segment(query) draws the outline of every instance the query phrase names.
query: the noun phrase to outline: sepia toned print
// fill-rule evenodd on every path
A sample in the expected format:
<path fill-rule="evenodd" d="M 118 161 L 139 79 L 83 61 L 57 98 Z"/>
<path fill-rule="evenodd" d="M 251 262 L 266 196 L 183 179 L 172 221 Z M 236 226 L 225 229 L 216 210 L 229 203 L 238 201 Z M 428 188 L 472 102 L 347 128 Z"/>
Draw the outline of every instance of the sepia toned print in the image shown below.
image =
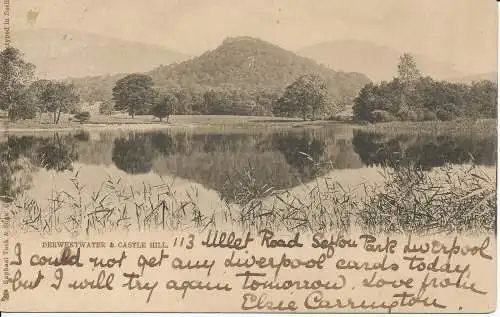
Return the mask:
<path fill-rule="evenodd" d="M 488 0 L 397 0 L 379 1 L 303 0 L 181 1 L 5 0 L 2 4 L 2 49 L 0 53 L 0 189 L 2 228 L 2 282 L 0 304 L 1 311 L 274 312 L 371 313 L 487 313 L 496 309 L 497 36 L 498 22 L 496 2 Z"/>

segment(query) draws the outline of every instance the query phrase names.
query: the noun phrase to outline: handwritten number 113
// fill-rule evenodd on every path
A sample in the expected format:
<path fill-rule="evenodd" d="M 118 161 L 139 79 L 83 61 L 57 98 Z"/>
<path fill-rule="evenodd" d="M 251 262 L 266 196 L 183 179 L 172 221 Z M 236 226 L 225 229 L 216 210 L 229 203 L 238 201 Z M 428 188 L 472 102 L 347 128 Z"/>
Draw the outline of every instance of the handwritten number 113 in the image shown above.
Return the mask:
<path fill-rule="evenodd" d="M 176 246 L 183 247 L 186 242 L 185 248 L 186 246 L 186 249 L 192 249 L 194 245 L 194 235 L 192 234 L 190 234 L 187 239 L 185 237 L 181 237 L 180 240 L 177 236 L 174 240 L 173 245 L 175 248 Z"/>

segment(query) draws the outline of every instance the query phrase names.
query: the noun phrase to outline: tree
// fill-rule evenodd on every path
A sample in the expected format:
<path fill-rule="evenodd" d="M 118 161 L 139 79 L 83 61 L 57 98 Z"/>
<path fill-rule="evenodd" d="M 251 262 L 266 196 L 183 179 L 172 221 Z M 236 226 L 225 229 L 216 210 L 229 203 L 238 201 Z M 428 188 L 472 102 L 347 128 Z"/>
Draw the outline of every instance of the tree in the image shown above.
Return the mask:
<path fill-rule="evenodd" d="M 148 113 L 155 99 L 155 92 L 153 89 L 153 82 L 151 77 L 143 74 L 131 74 L 117 81 L 112 91 L 113 93 L 113 99 L 115 103 L 115 108 L 118 110 L 126 110 L 133 117 L 137 114 L 143 114 Z"/>
<path fill-rule="evenodd" d="M 373 119 L 372 112 L 377 109 L 378 101 L 377 91 L 377 86 L 371 83 L 362 88 L 358 96 L 354 101 L 353 112 L 353 116 L 355 120 L 362 121 L 367 121 L 371 122 Z"/>
<path fill-rule="evenodd" d="M 478 82 L 473 82 L 470 89 L 469 95 L 466 97 L 469 107 L 476 107 L 474 110 L 487 117 L 493 118 L 497 118 L 497 97 L 498 93 L 497 88 L 497 84 L 493 82 L 489 81 L 480 81 Z"/>
<path fill-rule="evenodd" d="M 79 96 L 73 84 L 67 84 L 59 82 L 51 82 L 46 84 L 40 97 L 40 102 L 44 103 L 43 107 L 48 111 L 53 113 L 53 123 L 55 124 L 59 123 L 61 112 L 68 112 L 73 111 L 79 101 Z"/>
<path fill-rule="evenodd" d="M 99 107 L 99 111 L 101 114 L 105 114 L 109 116 L 113 113 L 113 108 L 114 110 L 115 106 L 111 100 L 102 101 Z"/>
<path fill-rule="evenodd" d="M 36 114 L 36 104 L 37 100 L 33 92 L 27 87 L 20 89 L 16 91 L 10 96 L 10 100 L 11 106 L 9 112 L 9 116 L 11 120 L 24 119 L 31 119 L 35 118 Z"/>
<path fill-rule="evenodd" d="M 229 97 L 224 90 L 217 90 L 211 89 L 204 92 L 203 95 L 203 107 L 202 112 L 205 114 L 209 114 L 220 115 L 227 114 L 231 113 L 231 106 Z"/>
<path fill-rule="evenodd" d="M 30 84 L 34 77 L 34 72 L 35 66 L 23 59 L 23 54 L 17 48 L 9 47 L 0 52 L 0 109 L 7 110 L 9 111 L 9 117 L 12 117 L 14 112 L 19 113 L 18 109 L 17 111 L 12 108 L 19 104 L 19 98 L 24 94 L 23 89 Z"/>
<path fill-rule="evenodd" d="M 177 115 L 182 114 L 188 114 L 192 113 L 192 93 L 190 90 L 186 89 L 177 89 L 174 93 L 175 97 L 177 101 L 175 112 Z"/>
<path fill-rule="evenodd" d="M 152 114 L 156 117 L 160 119 L 161 122 L 163 120 L 162 119 L 166 117 L 167 119 L 167 124 L 170 115 L 173 114 L 177 101 L 177 100 L 174 95 L 170 94 L 165 94 L 165 95 L 161 97 L 153 108 L 152 110 Z"/>
<path fill-rule="evenodd" d="M 47 105 L 44 99 L 44 96 L 45 90 L 49 88 L 52 83 L 50 80 L 44 79 L 39 80 L 35 81 L 30 85 L 30 89 L 36 101 L 36 105 L 38 109 L 40 117 L 40 122 L 41 120 L 43 112 L 47 112 Z"/>
<path fill-rule="evenodd" d="M 414 85 L 419 78 L 423 77 L 418 69 L 414 56 L 408 53 L 404 53 L 400 58 L 400 61 L 398 65 L 398 77 L 403 86 L 410 87 Z"/>
<path fill-rule="evenodd" d="M 327 103 L 328 92 L 326 83 L 318 74 L 308 74 L 300 77 L 287 87 L 282 97 L 276 102 L 278 103 L 275 108 L 279 112 L 288 116 L 295 115 L 300 115 L 303 119 L 305 121 L 308 114 L 312 114 L 312 119 L 315 119 L 317 113 L 324 109 Z"/>
<path fill-rule="evenodd" d="M 410 53 L 405 53 L 400 57 L 400 61 L 398 65 L 398 79 L 402 86 L 401 94 L 400 96 L 401 100 L 400 109 L 402 113 L 406 113 L 410 111 L 410 95 L 414 92 L 417 81 L 422 77 L 420 72 L 417 67 L 415 59 Z"/>
<path fill-rule="evenodd" d="M 456 104 L 450 103 L 446 103 L 446 104 L 438 106 L 436 113 L 436 115 L 439 120 L 446 121 L 452 121 L 462 116 L 462 114 L 459 108 Z"/>

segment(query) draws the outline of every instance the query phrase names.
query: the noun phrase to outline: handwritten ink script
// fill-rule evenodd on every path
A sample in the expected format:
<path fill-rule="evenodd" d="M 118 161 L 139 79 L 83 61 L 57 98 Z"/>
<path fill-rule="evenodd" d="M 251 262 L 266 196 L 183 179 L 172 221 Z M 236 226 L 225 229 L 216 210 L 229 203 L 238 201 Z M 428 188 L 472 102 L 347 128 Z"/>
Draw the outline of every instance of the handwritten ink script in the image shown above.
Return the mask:
<path fill-rule="evenodd" d="M 374 236 L 369 234 L 345 235 L 336 233 L 300 234 L 281 234 L 266 230 L 253 233 L 210 231 L 199 234 L 186 233 L 157 235 L 154 239 L 108 239 L 101 241 L 13 241 L 10 250 L 9 274 L 3 285 L 11 297 L 4 304 L 21 309 L 78 310 L 79 305 L 91 310 L 200 311 L 298 312 L 484 312 L 494 310 L 495 294 L 495 236 L 461 237 Z M 27 300 L 36 296 L 45 298 L 49 304 Z"/>

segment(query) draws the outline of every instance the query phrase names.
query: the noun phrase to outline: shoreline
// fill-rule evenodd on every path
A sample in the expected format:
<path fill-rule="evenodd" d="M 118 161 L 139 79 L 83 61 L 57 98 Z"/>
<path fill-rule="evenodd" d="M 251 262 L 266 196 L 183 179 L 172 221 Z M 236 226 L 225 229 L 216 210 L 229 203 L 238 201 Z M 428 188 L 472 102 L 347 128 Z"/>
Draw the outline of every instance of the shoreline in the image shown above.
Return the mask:
<path fill-rule="evenodd" d="M 64 123 L 58 126 L 50 123 L 18 122 L 10 123 L 8 129 L 5 121 L 0 121 L 0 133 L 6 134 L 46 132 L 71 132 L 84 130 L 89 131 L 118 130 L 156 130 L 179 129 L 206 129 L 210 130 L 224 128 L 242 129 L 255 127 L 268 129 L 297 128 L 323 128 L 335 126 L 343 126 L 367 131 L 382 132 L 394 132 L 394 130 L 409 130 L 425 132 L 447 131 L 456 132 L 455 130 L 467 130 L 471 132 L 475 130 L 491 130 L 491 126 L 496 126 L 496 119 L 490 119 L 454 121 L 440 121 L 412 122 L 398 121 L 367 124 L 356 122 L 322 120 L 306 121 L 295 118 L 267 117 L 228 116 L 193 115 L 174 116 L 171 123 L 153 121 L 149 117 L 137 117 L 133 119 L 126 117 L 112 117 L 113 122 L 107 122 L 103 120 L 108 118 L 97 117 L 96 121 L 82 124 L 76 123 Z"/>
<path fill-rule="evenodd" d="M 239 129 L 251 127 L 268 128 L 300 128 L 304 127 L 315 128 L 320 128 L 330 126 L 356 126 L 360 124 L 353 122 L 346 122 L 322 120 L 311 121 L 307 121 L 291 118 L 267 117 L 223 116 L 178 116 L 176 121 L 168 123 L 164 122 L 155 122 L 144 120 L 144 118 L 126 119 L 127 120 L 136 120 L 136 122 L 120 122 L 123 118 L 118 118 L 113 122 L 92 122 L 81 124 L 60 125 L 37 123 L 30 127 L 30 123 L 20 122 L 10 123 L 8 128 L 4 121 L 0 126 L 0 132 L 7 133 L 52 132 L 69 132 L 85 130 L 152 130 L 175 129 L 210 129 L 223 127 L 227 127 Z"/>

